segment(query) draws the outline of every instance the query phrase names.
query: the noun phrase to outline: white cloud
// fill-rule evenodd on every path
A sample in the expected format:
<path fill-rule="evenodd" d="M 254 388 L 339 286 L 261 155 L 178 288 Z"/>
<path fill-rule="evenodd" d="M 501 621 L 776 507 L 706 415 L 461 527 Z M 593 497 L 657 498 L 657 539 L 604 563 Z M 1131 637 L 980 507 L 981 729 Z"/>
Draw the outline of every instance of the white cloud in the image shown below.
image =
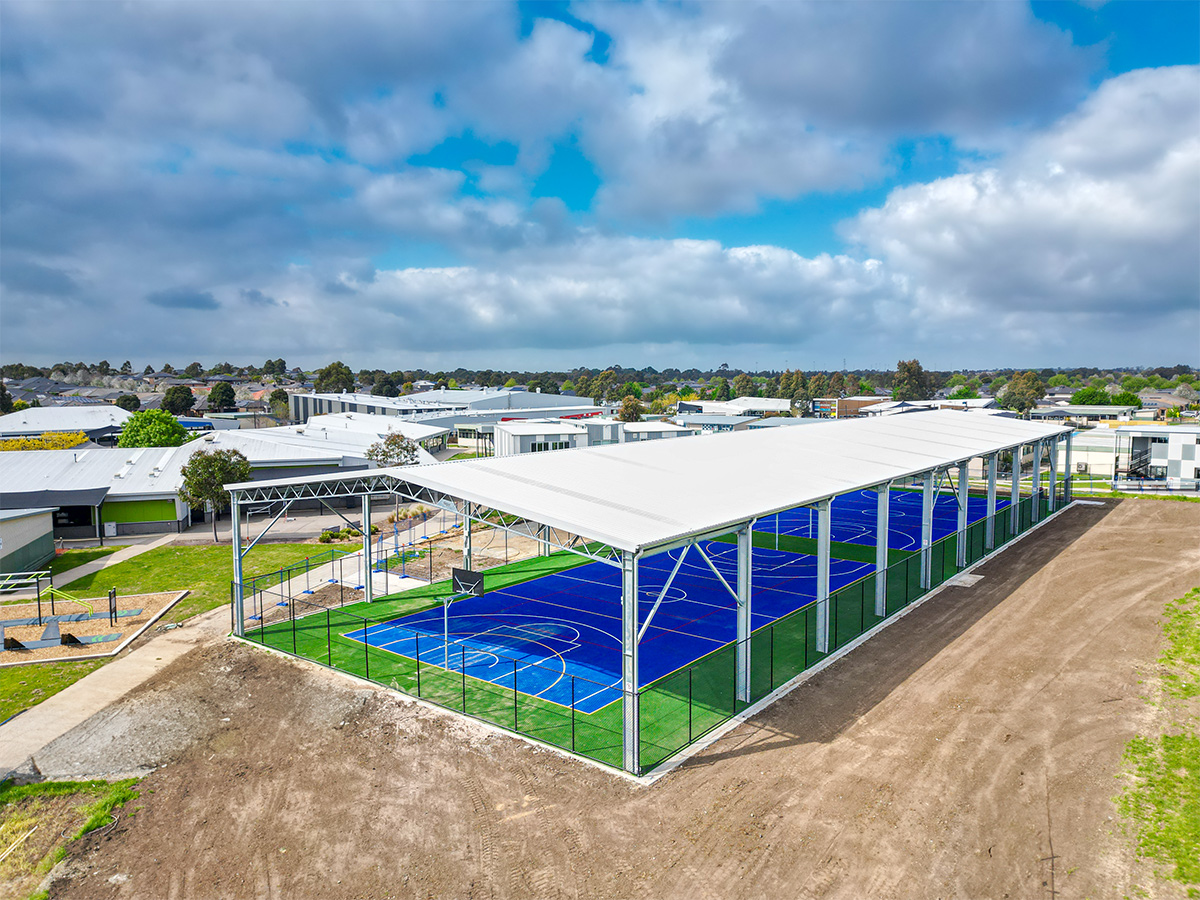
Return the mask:
<path fill-rule="evenodd" d="M 991 315 L 1036 314 L 1048 328 L 1060 327 L 1062 314 L 1109 315 L 1160 324 L 1174 312 L 1195 316 L 1200 285 L 1200 68 L 1183 67 L 1132 72 L 1106 82 L 1078 111 L 1053 126 L 999 166 L 894 191 L 882 208 L 864 212 L 847 228 L 850 236 L 912 282 L 918 309 L 926 314 L 978 320 Z"/>

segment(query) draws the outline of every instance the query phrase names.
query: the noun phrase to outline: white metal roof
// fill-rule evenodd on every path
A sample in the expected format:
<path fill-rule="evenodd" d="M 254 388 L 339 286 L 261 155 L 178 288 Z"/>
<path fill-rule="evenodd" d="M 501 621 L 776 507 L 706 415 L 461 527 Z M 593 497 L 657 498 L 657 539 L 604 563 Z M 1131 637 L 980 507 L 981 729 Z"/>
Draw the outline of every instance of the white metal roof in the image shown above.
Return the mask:
<path fill-rule="evenodd" d="M 5 451 L 0 469 L 0 491 L 16 493 L 47 491 L 74 491 L 108 487 L 111 499 L 120 499 L 132 496 L 150 496 L 173 495 L 181 484 L 180 468 L 187 459 L 181 448 L 97 448 L 78 450 Z"/>
<path fill-rule="evenodd" d="M 58 432 L 89 431 L 108 427 L 121 428 L 132 415 L 120 407 L 105 404 L 95 406 L 33 407 L 0 416 L 0 437 Z"/>
<path fill-rule="evenodd" d="M 578 423 L 561 420 L 518 420 L 520 421 L 499 422 L 494 425 L 496 431 L 503 431 L 512 435 L 538 436 L 542 435 L 587 434 L 587 429 Z"/>
<path fill-rule="evenodd" d="M 511 513 L 627 551 L 659 547 L 688 536 L 710 533 L 773 513 L 1070 431 L 1065 426 L 951 411 L 937 411 L 921 415 L 835 421 L 821 427 L 771 429 L 731 433 L 694 441 L 649 441 L 380 471 L 412 484 Z M 229 486 L 242 490 L 341 479 L 328 476 Z"/>

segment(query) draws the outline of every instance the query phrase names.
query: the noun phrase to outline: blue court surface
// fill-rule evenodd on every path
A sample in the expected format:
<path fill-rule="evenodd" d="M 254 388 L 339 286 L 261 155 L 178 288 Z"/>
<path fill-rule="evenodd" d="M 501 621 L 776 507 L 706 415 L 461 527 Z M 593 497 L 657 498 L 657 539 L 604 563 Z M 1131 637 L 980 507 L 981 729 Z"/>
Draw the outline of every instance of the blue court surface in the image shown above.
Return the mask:
<path fill-rule="evenodd" d="M 621 571 L 601 563 L 588 564 L 451 604 L 449 611 L 449 648 L 443 640 L 443 611 L 440 606 L 369 628 L 369 645 L 415 659 L 419 642 L 421 662 L 441 666 L 512 689 L 515 675 L 517 691 L 570 707 L 573 688 L 575 708 L 588 714 L 620 698 L 621 666 Z M 694 549 L 687 556 L 641 642 L 639 657 L 640 682 L 644 686 L 736 639 L 735 602 Z M 758 548 L 754 549 L 752 581 L 752 628 L 762 627 L 816 599 L 816 557 Z M 643 559 L 639 568 L 639 623 L 644 621 L 682 551 L 676 550 Z M 732 587 L 736 571 L 736 545 L 711 541 L 702 547 Z M 831 591 L 871 573 L 872 565 L 835 559 L 831 564 Z M 362 643 L 365 634 L 359 629 L 344 636 Z"/>
<path fill-rule="evenodd" d="M 440 606 L 345 634 L 347 638 L 413 659 L 468 675 L 519 692 L 591 714 L 621 697 L 621 571 L 601 563 L 591 563 L 450 604 L 447 627 Z M 736 640 L 736 603 L 694 548 L 687 556 L 640 644 L 639 681 L 644 686 Z M 752 595 L 752 630 L 768 624 L 816 600 L 816 556 L 755 547 L 753 554 Z M 874 544 L 876 494 L 867 490 L 836 498 L 832 510 L 832 540 L 858 544 Z M 890 547 L 908 550 L 920 547 L 921 493 L 893 491 L 890 500 Z M 679 549 L 643 559 L 639 567 L 639 627 L 644 622 L 683 550 Z M 798 509 L 779 515 L 779 533 L 816 538 L 816 510 Z M 731 587 L 736 583 L 736 545 L 707 541 L 702 547 Z M 934 540 L 953 534 L 957 526 L 957 500 L 952 494 L 939 494 L 935 505 Z M 872 564 L 836 559 L 831 561 L 830 592 L 872 573 Z M 968 523 L 986 515 L 986 500 L 970 498 Z M 758 522 L 757 531 L 775 532 L 774 516 Z"/>
<path fill-rule="evenodd" d="M 876 541 L 876 494 L 868 489 L 839 496 L 831 503 L 831 540 L 839 542 L 874 546 Z M 889 548 L 913 551 L 920 549 L 922 510 L 922 496 L 920 492 L 892 490 L 889 496 Z M 756 531 L 810 538 L 816 539 L 818 515 L 816 509 L 800 508 L 758 520 Z M 957 497 L 949 493 L 935 494 L 933 525 L 933 540 L 937 541 L 957 531 L 958 506 Z M 986 517 L 986 498 L 970 497 L 968 501 L 968 525 Z M 997 496 L 997 510 L 1007 507 L 1010 500 Z"/>

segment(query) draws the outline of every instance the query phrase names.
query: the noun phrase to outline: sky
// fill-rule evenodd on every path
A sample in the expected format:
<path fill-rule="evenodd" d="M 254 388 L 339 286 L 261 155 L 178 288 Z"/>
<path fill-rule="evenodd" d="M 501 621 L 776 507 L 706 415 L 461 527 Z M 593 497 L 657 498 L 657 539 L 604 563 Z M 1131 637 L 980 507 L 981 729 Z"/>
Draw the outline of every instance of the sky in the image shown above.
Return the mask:
<path fill-rule="evenodd" d="M 453 2 L 3 3 L 0 16 L 0 358 L 43 365 L 66 359 L 147 365 L 285 360 L 309 367 L 340 358 L 356 369 L 559 369 L 592 367 L 887 368 L 915 356 L 928 368 L 1200 365 L 1200 2 L 898 2 L 668 3 Z"/>

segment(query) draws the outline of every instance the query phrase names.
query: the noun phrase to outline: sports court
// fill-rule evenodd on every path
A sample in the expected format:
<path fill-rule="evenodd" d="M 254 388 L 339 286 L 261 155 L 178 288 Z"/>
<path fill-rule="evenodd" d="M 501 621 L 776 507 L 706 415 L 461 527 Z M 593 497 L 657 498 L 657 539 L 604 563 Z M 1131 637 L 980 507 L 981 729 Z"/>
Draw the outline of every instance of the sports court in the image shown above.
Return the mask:
<path fill-rule="evenodd" d="M 363 601 L 348 604 L 289 593 L 257 619 L 238 578 L 231 586 L 233 629 L 249 640 L 344 671 L 634 774 L 649 772 L 714 728 L 835 655 L 841 654 L 951 578 L 1020 536 L 1070 502 L 1070 430 L 1057 425 L 951 411 L 836 422 L 817 428 L 768 429 L 671 441 L 655 441 L 229 486 L 236 516 L 238 503 L 276 504 L 280 515 L 292 501 L 309 497 L 361 498 L 363 522 L 371 522 L 371 501 L 396 498 L 445 510 L 473 525 L 454 534 L 455 570 L 484 580 L 468 590 L 446 581 L 383 597 L 372 588 L 372 540 L 363 539 Z M 500 532 L 521 537 L 536 549 L 516 563 L 471 565 Z M 1001 482 L 1001 456 L 1016 461 Z"/>
<path fill-rule="evenodd" d="M 345 634 L 347 638 L 413 659 L 461 673 L 569 707 L 572 675 L 578 679 L 574 707 L 583 713 L 593 713 L 621 698 L 621 573 L 600 563 L 588 563 L 524 583 L 453 602 L 446 610 L 439 606 Z M 736 602 L 694 550 L 683 562 L 641 642 L 645 655 L 640 682 L 649 684 L 717 650 L 736 639 Z M 763 627 L 816 600 L 816 556 L 757 548 L 753 555 L 753 627 Z M 676 550 L 643 560 L 640 570 L 639 611 L 644 622 L 684 550 Z M 701 548 L 729 584 L 736 578 L 736 547 L 728 543 L 708 542 Z M 832 560 L 831 575 L 835 590 L 869 574 L 873 567 L 860 561 Z M 443 640 L 447 621 L 449 641 Z"/>

